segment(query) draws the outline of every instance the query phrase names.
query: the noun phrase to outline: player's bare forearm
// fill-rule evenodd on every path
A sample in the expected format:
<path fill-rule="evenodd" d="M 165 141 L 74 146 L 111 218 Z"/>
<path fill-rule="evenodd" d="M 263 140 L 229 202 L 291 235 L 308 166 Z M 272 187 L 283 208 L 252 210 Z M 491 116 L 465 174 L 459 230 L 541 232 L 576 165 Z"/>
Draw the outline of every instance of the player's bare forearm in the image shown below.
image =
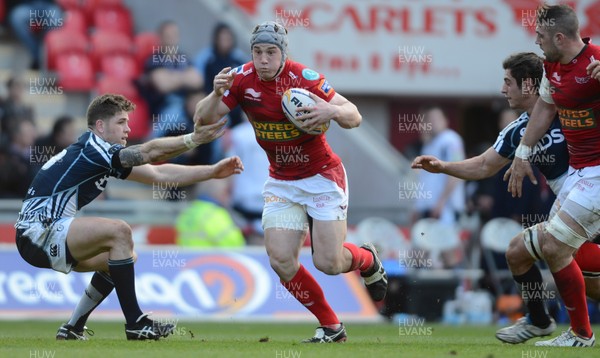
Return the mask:
<path fill-rule="evenodd" d="M 213 165 L 199 165 L 193 166 L 172 164 L 152 165 L 144 165 L 133 168 L 132 172 L 127 179 L 147 184 L 164 183 L 170 183 L 185 186 L 211 179 L 223 179 L 235 174 L 240 174 L 244 168 L 240 158 L 235 156 L 224 159 Z"/>
<path fill-rule="evenodd" d="M 501 168 L 508 164 L 510 160 L 499 155 L 493 148 L 489 148 L 487 151 L 480 155 L 462 161 L 454 162 L 444 162 L 442 172 L 449 175 L 465 180 L 481 180 L 492 176 L 499 172 Z"/>
<path fill-rule="evenodd" d="M 193 118 L 194 122 L 198 122 L 200 119 L 200 123 L 205 124 L 211 124 L 216 122 L 228 112 L 223 113 L 224 111 L 223 106 L 227 106 L 221 101 L 223 97 L 218 95 L 213 91 L 207 96 L 198 102 L 196 105 L 195 113 Z"/>
<path fill-rule="evenodd" d="M 556 114 L 556 108 L 554 104 L 549 104 L 542 99 L 538 98 L 532 112 L 524 134 L 521 140 L 521 143 L 529 147 L 533 147 L 545 134 L 550 126 Z"/>
<path fill-rule="evenodd" d="M 201 144 L 208 143 L 219 137 L 223 134 L 223 129 L 226 122 L 225 120 L 212 124 L 203 126 L 196 124 L 194 127 L 194 132 L 180 136 L 172 137 L 158 138 L 142 144 L 124 148 L 119 153 L 119 158 L 123 167 L 134 167 L 149 163 L 154 163 L 167 160 L 177 156 Z"/>
<path fill-rule="evenodd" d="M 122 149 L 119 153 L 120 160 L 123 167 L 131 167 L 138 166 L 149 163 L 153 163 L 163 161 L 177 156 L 188 150 L 188 149 L 183 140 L 183 136 L 171 137 L 155 139 L 143 144 L 135 145 Z"/>
<path fill-rule="evenodd" d="M 338 123 L 340 127 L 348 129 L 358 127 L 362 120 L 362 116 L 355 105 L 337 92 L 329 102 L 332 113 L 326 116 Z M 322 100 L 320 98 L 313 94 L 311 94 L 311 98 L 315 99 L 318 105 Z"/>
<path fill-rule="evenodd" d="M 336 107 L 335 114 L 332 119 L 336 121 L 342 128 L 348 129 L 358 127 L 362 121 L 362 117 L 357 108 L 353 103 L 347 101 L 339 105 L 333 105 Z"/>
<path fill-rule="evenodd" d="M 231 67 L 226 67 L 219 72 L 215 77 L 213 81 L 213 86 L 214 90 L 206 97 L 196 104 L 195 113 L 193 119 L 195 123 L 208 124 L 215 123 L 229 112 L 231 110 L 222 101 L 224 93 L 231 88 L 235 77 L 235 72 L 231 71 Z"/>
<path fill-rule="evenodd" d="M 164 164 L 155 166 L 157 174 L 156 182 L 165 183 L 175 183 L 182 186 L 186 186 L 192 184 L 211 179 L 215 177 L 215 165 L 201 165 L 189 166 L 173 164 Z"/>

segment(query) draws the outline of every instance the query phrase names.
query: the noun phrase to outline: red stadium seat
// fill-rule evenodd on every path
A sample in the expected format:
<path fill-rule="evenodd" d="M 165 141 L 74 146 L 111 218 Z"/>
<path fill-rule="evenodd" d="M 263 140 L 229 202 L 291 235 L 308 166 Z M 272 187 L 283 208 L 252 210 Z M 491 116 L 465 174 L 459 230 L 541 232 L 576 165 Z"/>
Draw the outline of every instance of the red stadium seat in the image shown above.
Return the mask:
<path fill-rule="evenodd" d="M 131 131 L 128 137 L 128 142 L 140 142 L 146 139 L 150 133 L 151 129 L 151 120 L 149 111 L 147 103 L 143 99 L 139 97 L 128 98 L 137 106 L 135 110 L 129 113 L 129 122 L 128 124 L 131 130 Z"/>
<path fill-rule="evenodd" d="M 115 31 L 121 32 L 131 37 L 133 33 L 133 25 L 131 15 L 128 9 L 122 6 L 103 6 L 97 8 L 93 13 L 92 23 L 96 30 Z"/>
<path fill-rule="evenodd" d="M 87 36 L 81 33 L 68 30 L 67 28 L 51 31 L 44 37 L 45 48 L 46 68 L 53 71 L 56 67 L 56 59 L 60 54 L 75 53 L 87 53 L 89 42 Z"/>
<path fill-rule="evenodd" d="M 153 52 L 156 47 L 160 45 L 160 41 L 159 37 L 156 33 L 152 32 L 142 32 L 135 35 L 134 39 L 135 49 L 135 56 L 139 66 L 143 68 L 146 60 Z"/>
<path fill-rule="evenodd" d="M 103 76 L 98 82 L 96 88 L 98 95 L 109 93 L 120 94 L 130 99 L 140 97 L 136 88 L 133 84 L 131 80 L 125 80 L 125 79 L 108 76 Z"/>
<path fill-rule="evenodd" d="M 110 55 L 103 56 L 100 61 L 100 72 L 108 76 L 121 78 L 124 79 L 136 79 L 140 74 L 140 69 L 137 64 L 133 55 L 125 54 L 108 54 Z"/>
<path fill-rule="evenodd" d="M 123 6 L 122 0 L 81 0 L 82 4 L 81 5 L 86 15 L 89 22 L 92 23 L 93 21 L 93 14 L 97 9 L 101 7 L 114 6 Z"/>
<path fill-rule="evenodd" d="M 95 82 L 95 75 L 90 58 L 84 53 L 66 53 L 58 56 L 56 60 L 56 68 L 58 75 L 58 82 L 60 87 L 66 91 L 88 91 L 94 88 Z"/>
<path fill-rule="evenodd" d="M 56 4 L 58 5 L 62 8 L 66 10 L 76 9 L 80 9 L 80 0 L 55 0 Z"/>
<path fill-rule="evenodd" d="M 70 8 L 65 10 L 63 16 L 65 20 L 64 24 L 63 29 L 70 31 L 79 32 L 83 34 L 87 34 L 87 21 L 85 16 L 82 10 L 75 8 Z"/>
<path fill-rule="evenodd" d="M 97 69 L 100 69 L 100 61 L 102 57 L 114 54 L 132 54 L 133 45 L 132 40 L 126 35 L 120 32 L 108 31 L 97 31 L 91 35 L 92 51 L 92 58 Z"/>
<path fill-rule="evenodd" d="M 0 0 L 0 23 L 3 23 L 6 15 L 6 5 L 4 0 Z"/>

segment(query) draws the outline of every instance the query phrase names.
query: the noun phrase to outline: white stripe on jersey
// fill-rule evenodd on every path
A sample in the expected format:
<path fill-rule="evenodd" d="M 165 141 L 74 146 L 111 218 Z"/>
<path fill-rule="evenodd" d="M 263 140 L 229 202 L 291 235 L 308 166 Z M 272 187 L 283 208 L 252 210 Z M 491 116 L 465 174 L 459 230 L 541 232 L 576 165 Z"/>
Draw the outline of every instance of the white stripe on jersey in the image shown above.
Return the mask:
<path fill-rule="evenodd" d="M 518 118 L 507 125 L 499 134 L 496 141 L 493 146 L 494 150 L 498 153 L 504 144 L 504 140 L 507 134 L 508 133 L 514 130 L 514 128 L 529 120 L 528 112 L 523 112 Z"/>
<path fill-rule="evenodd" d="M 96 138 L 98 137 L 93 133 L 92 132 L 87 142 L 88 143 L 92 145 L 102 156 L 106 161 L 109 166 L 110 166 L 111 162 L 109 157 L 108 150 L 111 146 L 111 145 L 100 138 L 100 143 Z M 106 147 L 106 149 L 104 148 L 102 147 Z"/>

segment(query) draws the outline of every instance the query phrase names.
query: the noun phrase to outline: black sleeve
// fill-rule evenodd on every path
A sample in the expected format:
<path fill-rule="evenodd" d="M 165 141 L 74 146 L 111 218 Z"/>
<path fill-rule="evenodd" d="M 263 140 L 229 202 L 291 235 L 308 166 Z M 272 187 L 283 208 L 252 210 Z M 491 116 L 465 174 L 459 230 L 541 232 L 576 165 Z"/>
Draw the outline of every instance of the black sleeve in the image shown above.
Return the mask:
<path fill-rule="evenodd" d="M 121 163 L 119 153 L 125 147 L 114 145 L 109 151 L 112 156 L 111 163 L 111 170 L 109 175 L 116 178 L 124 180 L 129 176 L 133 168 L 124 168 Z"/>

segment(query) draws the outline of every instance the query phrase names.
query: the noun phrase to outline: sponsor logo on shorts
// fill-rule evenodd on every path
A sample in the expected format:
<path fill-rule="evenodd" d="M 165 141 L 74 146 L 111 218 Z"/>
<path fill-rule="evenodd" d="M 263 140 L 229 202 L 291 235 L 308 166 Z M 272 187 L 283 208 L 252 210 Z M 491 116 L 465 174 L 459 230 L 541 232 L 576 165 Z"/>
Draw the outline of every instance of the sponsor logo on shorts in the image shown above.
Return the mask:
<path fill-rule="evenodd" d="M 50 245 L 50 247 L 49 252 L 50 256 L 55 257 L 59 256 L 60 252 L 58 245 L 55 243 L 54 243 Z"/>
<path fill-rule="evenodd" d="M 313 197 L 313 202 L 315 202 L 328 201 L 332 199 L 331 197 L 325 194 L 324 194 L 322 195 L 321 195 Z"/>
<path fill-rule="evenodd" d="M 558 112 L 562 128 L 570 130 L 577 130 L 595 128 L 597 125 L 594 115 L 593 109 L 579 109 L 575 110 L 562 108 L 558 108 Z"/>
<path fill-rule="evenodd" d="M 283 203 L 287 202 L 287 200 L 283 198 L 279 197 L 275 195 L 272 195 L 264 197 L 264 202 L 267 203 L 273 203 L 278 202 Z"/>

